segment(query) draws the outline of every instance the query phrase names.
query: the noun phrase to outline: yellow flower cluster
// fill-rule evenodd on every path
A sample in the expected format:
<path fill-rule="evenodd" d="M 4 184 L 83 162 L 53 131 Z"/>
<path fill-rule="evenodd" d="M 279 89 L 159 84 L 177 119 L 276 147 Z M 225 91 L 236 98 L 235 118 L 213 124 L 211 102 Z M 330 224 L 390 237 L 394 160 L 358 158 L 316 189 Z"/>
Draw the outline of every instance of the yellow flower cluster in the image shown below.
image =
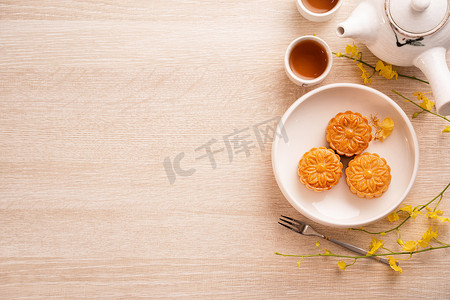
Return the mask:
<path fill-rule="evenodd" d="M 402 273 L 402 268 L 398 266 L 397 260 L 393 257 L 392 256 L 388 256 L 388 262 L 391 268 L 400 273 Z"/>
<path fill-rule="evenodd" d="M 437 227 L 435 231 L 433 231 L 430 226 L 429 228 L 424 234 L 421 239 L 420 239 L 416 241 L 412 240 L 405 243 L 403 243 L 400 238 L 397 242 L 402 246 L 402 250 L 408 252 L 413 252 L 419 249 L 420 248 L 424 248 L 428 246 L 430 242 L 433 238 L 437 238 L 439 235 Z"/>
<path fill-rule="evenodd" d="M 422 239 L 417 241 L 418 246 L 422 247 L 423 248 L 428 246 L 431 240 L 431 239 L 436 238 L 439 236 L 438 229 L 435 230 L 437 231 L 432 231 L 430 226 L 429 228 L 425 234 L 423 235 Z"/>
<path fill-rule="evenodd" d="M 371 76 L 364 67 L 362 63 L 358 63 L 357 65 L 362 72 L 361 78 L 364 80 L 364 84 L 366 85 L 370 85 L 372 83 L 371 78 Z"/>
<path fill-rule="evenodd" d="M 413 209 L 411 205 L 405 205 L 404 207 L 400 208 L 400 212 L 401 211 L 407 212 L 410 216 L 410 217 L 414 219 L 418 216 L 416 215 L 422 215 L 422 214 L 419 210 L 415 209 Z"/>
<path fill-rule="evenodd" d="M 436 219 L 442 222 L 442 223 L 446 222 L 450 222 L 450 217 L 444 217 L 442 216 L 444 212 L 440 210 L 436 209 L 434 210 L 427 206 L 426 208 L 428 212 L 426 214 L 427 217 L 431 219 Z M 414 208 L 410 205 L 404 205 L 403 207 L 398 210 L 406 212 L 410 215 L 411 218 L 415 219 L 418 215 L 422 215 L 422 214 L 419 209 Z M 388 219 L 390 222 L 394 222 L 400 219 L 398 215 L 395 211 L 388 215 Z"/>
<path fill-rule="evenodd" d="M 392 213 L 388 215 L 388 218 L 389 222 L 394 222 L 398 220 L 399 220 L 399 216 L 398 216 L 397 212 L 393 211 L 395 212 L 392 212 Z"/>
<path fill-rule="evenodd" d="M 426 208 L 428 211 L 426 215 L 429 218 L 433 219 L 437 219 L 441 221 L 442 223 L 446 222 L 450 222 L 450 217 L 442 217 L 442 215 L 444 212 L 440 210 L 432 210 L 431 208 L 427 207 Z"/>
<path fill-rule="evenodd" d="M 366 255 L 369 256 L 369 255 L 373 255 L 379 248 L 383 246 L 383 241 L 381 237 L 380 240 L 377 240 L 374 236 L 372 239 L 372 243 L 369 250 Z"/>
<path fill-rule="evenodd" d="M 417 248 L 417 242 L 415 241 L 409 241 L 405 243 L 402 246 L 402 250 L 408 252 L 412 252 L 416 250 Z"/>
<path fill-rule="evenodd" d="M 431 240 L 437 238 L 439 235 L 438 228 L 433 231 L 430 226 L 427 231 L 423 235 L 421 239 L 408 241 L 404 243 L 399 235 L 397 242 L 402 247 L 402 251 L 407 252 L 413 253 L 421 248 L 425 248 L 430 246 Z M 428 211 L 426 215 L 429 218 L 433 219 L 437 219 L 443 222 L 450 222 L 450 218 L 441 216 L 444 212 L 440 210 L 436 209 L 432 209 L 426 206 L 425 207 Z M 379 240 L 373 237 L 372 242 L 370 246 L 370 250 L 365 254 L 368 256 L 374 255 L 378 250 L 378 249 L 383 248 L 384 244 L 382 237 Z M 415 219 L 418 215 L 422 215 L 421 211 L 417 207 L 413 207 L 410 205 L 405 205 L 399 209 L 400 211 L 407 212 L 411 218 Z M 402 268 L 398 266 L 397 260 L 392 256 L 388 256 L 388 261 L 391 268 L 396 271 L 402 274 Z M 395 211 L 388 215 L 388 219 L 391 223 L 399 220 L 399 215 Z M 345 270 L 348 265 L 344 264 L 346 263 L 342 261 L 337 264 L 341 270 Z M 379 234 L 383 235 L 387 234 L 383 232 Z"/>
<path fill-rule="evenodd" d="M 409 252 L 411 253 L 422 248 L 428 247 L 430 242 L 433 238 L 437 238 L 439 235 L 438 230 L 437 228 L 434 232 L 429 226 L 429 228 L 424 234 L 421 239 L 416 241 L 412 240 L 405 243 L 402 241 L 400 237 L 397 239 L 397 243 L 401 246 L 402 246 L 402 251 Z M 394 257 L 389 256 L 388 259 L 389 264 L 391 268 L 400 273 L 402 273 L 402 269 L 398 266 L 397 261 Z"/>
<path fill-rule="evenodd" d="M 381 121 L 375 116 L 372 116 L 371 119 L 372 123 L 375 128 L 375 139 L 380 140 L 381 142 L 385 139 L 393 132 L 394 126 L 394 122 L 392 118 L 388 117 Z"/>
<path fill-rule="evenodd" d="M 432 92 L 422 93 L 418 91 L 418 92 L 413 93 L 413 94 L 419 101 L 423 101 L 420 103 L 420 105 L 422 108 L 430 111 L 433 107 L 434 106 L 434 102 L 428 99 L 425 95 L 426 94 L 430 93 Z"/>
<path fill-rule="evenodd" d="M 343 271 L 345 270 L 347 265 L 346 265 L 344 261 L 339 261 L 338 263 L 338 267 Z"/>
<path fill-rule="evenodd" d="M 381 60 L 379 61 L 378 61 L 376 65 L 375 70 L 379 72 L 379 76 L 380 75 L 387 79 L 392 79 L 394 76 L 397 81 L 398 77 L 398 74 L 393 68 L 391 64 L 387 64 L 385 65 Z"/>
<path fill-rule="evenodd" d="M 364 66 L 364 64 L 374 69 L 374 72 L 379 72 L 379 75 L 387 79 L 391 79 L 395 77 L 396 81 L 399 75 L 397 71 L 392 68 L 394 67 L 390 64 L 385 64 L 383 61 L 379 60 L 374 67 L 362 61 L 362 54 L 360 49 L 353 43 L 346 45 L 345 50 L 346 55 L 344 55 L 340 52 L 334 53 L 338 58 L 343 56 L 359 62 L 357 65 L 362 72 L 361 78 L 364 80 L 364 85 L 369 85 L 372 83 L 371 80 L 372 75 L 369 74 Z"/>
<path fill-rule="evenodd" d="M 353 43 L 352 45 L 348 44 L 345 49 L 345 52 L 352 58 L 359 58 L 359 57 L 361 53 L 359 48 Z"/>

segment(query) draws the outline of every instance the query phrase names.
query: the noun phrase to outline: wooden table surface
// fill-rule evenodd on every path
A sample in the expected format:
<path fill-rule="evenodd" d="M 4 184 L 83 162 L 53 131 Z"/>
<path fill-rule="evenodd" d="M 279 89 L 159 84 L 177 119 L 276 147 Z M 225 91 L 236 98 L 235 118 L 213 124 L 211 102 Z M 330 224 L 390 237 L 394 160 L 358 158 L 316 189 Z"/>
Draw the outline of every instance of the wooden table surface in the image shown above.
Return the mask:
<path fill-rule="evenodd" d="M 338 269 L 336 258 L 306 258 L 298 269 L 296 259 L 274 255 L 275 251 L 292 254 L 312 254 L 317 252 L 314 238 L 300 237 L 276 224 L 279 214 L 286 214 L 305 220 L 282 195 L 274 179 L 271 164 L 271 141 L 257 140 L 253 128 L 281 116 L 294 101 L 313 88 L 301 88 L 291 83 L 282 69 L 285 48 L 295 37 L 313 33 L 325 39 L 334 51 L 342 51 L 350 40 L 336 38 L 335 25 L 345 19 L 356 5 L 356 1 L 346 1 L 331 22 L 315 24 L 303 19 L 297 11 L 293 0 L 203 1 L 44 0 L 40 1 L 2 0 L 0 8 L 0 297 L 42 299 L 65 298 L 240 298 L 355 299 L 372 298 L 449 299 L 450 253 L 447 249 L 419 254 L 402 263 L 403 274 L 397 274 L 387 266 L 368 260 L 361 260 L 344 272 Z M 441 133 L 446 122 L 428 113 L 411 120 L 419 139 L 420 165 L 416 181 L 404 204 L 418 205 L 430 200 L 444 188 L 450 179 L 450 135 Z M 375 75 L 371 86 L 393 98 L 410 117 L 418 109 L 393 95 L 392 88 L 409 95 L 416 90 L 429 91 L 428 85 L 402 78 L 390 81 Z M 332 71 L 322 85 L 337 82 L 361 83 L 360 72 L 351 60 L 335 58 Z M 368 248 L 372 238 L 362 233 L 314 224 L 317 229 L 344 241 Z M 401 230 L 403 240 L 419 239 L 430 223 L 425 217 L 419 217 Z M 229 152 L 223 141 L 237 132 L 247 139 L 249 148 Z M 398 68 L 401 73 L 423 77 L 419 70 L 412 68 Z M 440 228 L 442 241 L 450 241 L 449 224 Z M 374 63 L 378 60 L 360 43 L 366 61 Z M 373 229 L 386 229 L 391 225 L 384 220 L 369 226 Z M 441 209 L 450 213 L 450 194 L 443 199 Z M 350 253 L 323 242 L 333 252 Z M 384 239 L 395 242 L 396 236 Z"/>

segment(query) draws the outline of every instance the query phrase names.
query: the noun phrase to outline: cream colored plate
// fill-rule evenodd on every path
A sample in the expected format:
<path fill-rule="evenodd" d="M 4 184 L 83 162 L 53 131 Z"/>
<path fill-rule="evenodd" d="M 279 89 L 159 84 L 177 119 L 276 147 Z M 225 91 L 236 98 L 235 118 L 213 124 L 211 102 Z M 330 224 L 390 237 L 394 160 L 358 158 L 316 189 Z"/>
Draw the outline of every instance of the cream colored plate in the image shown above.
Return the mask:
<path fill-rule="evenodd" d="M 337 227 L 354 227 L 368 224 L 386 216 L 402 202 L 408 193 L 415 179 L 418 167 L 418 146 L 416 134 L 408 118 L 400 107 L 391 99 L 379 91 L 362 85 L 343 83 L 339 83 L 321 87 L 306 94 L 296 101 L 286 112 L 282 118 L 277 134 L 273 142 L 272 157 L 273 170 L 278 184 L 282 192 L 289 202 L 303 215 L 322 224 Z M 358 112 L 365 116 L 376 115 L 382 120 L 386 117 L 391 117 L 395 124 L 393 133 L 384 142 L 372 141 L 366 151 L 377 153 L 386 159 L 391 168 L 392 179 L 388 190 L 380 198 L 366 199 L 359 198 L 350 191 L 345 181 L 345 173 L 340 180 L 339 184 L 328 191 L 316 192 L 309 190 L 299 181 L 297 173 L 297 165 L 303 154 L 312 148 L 322 146 L 329 147 L 325 137 L 325 131 L 330 119 L 340 112 L 348 111 Z M 289 141 L 281 135 L 281 123 Z M 343 158 L 344 166 L 349 159 Z"/>

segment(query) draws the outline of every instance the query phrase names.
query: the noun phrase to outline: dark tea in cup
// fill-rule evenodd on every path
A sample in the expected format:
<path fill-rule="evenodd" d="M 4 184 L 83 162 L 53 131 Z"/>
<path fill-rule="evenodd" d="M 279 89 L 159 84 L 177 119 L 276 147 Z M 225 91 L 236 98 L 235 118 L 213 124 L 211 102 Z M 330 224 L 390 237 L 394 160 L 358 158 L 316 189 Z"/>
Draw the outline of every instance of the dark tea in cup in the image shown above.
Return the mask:
<path fill-rule="evenodd" d="M 339 0 L 301 0 L 306 9 L 310 10 L 311 12 L 318 13 L 323 13 L 327 12 L 331 10 L 337 5 L 338 1 Z"/>
<path fill-rule="evenodd" d="M 294 74 L 299 77 L 309 80 L 314 79 L 318 77 L 323 74 L 327 67 L 328 63 L 328 56 L 325 48 L 315 40 L 308 40 L 300 41 L 300 42 L 294 46 L 290 54 L 289 61 L 289 65 Z"/>
<path fill-rule="evenodd" d="M 342 4 L 344 0 L 296 0 L 296 5 L 298 10 L 302 16 L 311 21 L 316 22 L 324 22 L 330 20 Z"/>
<path fill-rule="evenodd" d="M 290 80 L 296 84 L 304 87 L 318 84 L 323 81 L 331 70 L 332 62 L 332 54 L 329 47 L 325 41 L 316 36 L 307 35 L 298 38 L 291 42 L 289 46 L 287 47 L 284 60 L 284 65 L 286 73 Z"/>

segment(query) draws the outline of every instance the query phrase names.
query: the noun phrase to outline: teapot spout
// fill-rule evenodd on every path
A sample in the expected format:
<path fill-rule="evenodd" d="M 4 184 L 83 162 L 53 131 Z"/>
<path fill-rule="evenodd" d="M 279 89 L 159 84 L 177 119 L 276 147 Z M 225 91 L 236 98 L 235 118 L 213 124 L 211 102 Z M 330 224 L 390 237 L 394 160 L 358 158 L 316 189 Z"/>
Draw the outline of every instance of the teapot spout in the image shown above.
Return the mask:
<path fill-rule="evenodd" d="M 350 16 L 347 20 L 337 25 L 337 28 L 336 32 L 339 37 L 346 38 L 350 38 L 355 39 L 361 41 L 366 44 L 374 41 L 377 33 L 377 29 L 378 25 L 376 21 L 377 19 L 376 10 L 373 6 L 372 1 L 362 1 L 353 11 Z"/>
<path fill-rule="evenodd" d="M 432 48 L 419 55 L 414 61 L 414 65 L 420 69 L 424 73 L 428 80 L 429 80 L 434 97 L 437 112 L 442 115 L 446 116 L 450 115 L 450 72 L 447 65 L 446 58 L 446 49 L 442 47 L 435 47 L 437 48 Z"/>

